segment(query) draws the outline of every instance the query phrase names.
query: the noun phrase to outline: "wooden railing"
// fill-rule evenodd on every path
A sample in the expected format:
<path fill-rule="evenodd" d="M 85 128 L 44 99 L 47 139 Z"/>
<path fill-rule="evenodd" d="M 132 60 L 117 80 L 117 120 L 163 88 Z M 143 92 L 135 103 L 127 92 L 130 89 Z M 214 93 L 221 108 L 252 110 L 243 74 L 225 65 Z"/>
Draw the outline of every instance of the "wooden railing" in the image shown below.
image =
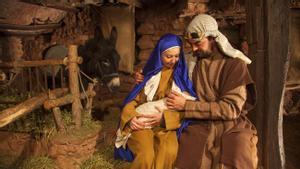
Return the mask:
<path fill-rule="evenodd" d="M 59 131 L 64 131 L 64 125 L 61 119 L 60 106 L 68 104 L 72 104 L 72 118 L 76 129 L 81 128 L 81 115 L 83 108 L 81 103 L 81 99 L 86 99 L 88 100 L 85 107 L 89 113 L 91 112 L 93 97 L 95 96 L 94 87 L 95 83 L 90 83 L 86 92 L 80 93 L 78 77 L 80 73 L 78 64 L 82 64 L 82 58 L 77 55 L 77 46 L 70 44 L 69 49 L 68 57 L 62 60 L 52 60 L 30 61 L 5 62 L 0 63 L 0 69 L 19 69 L 20 73 L 20 78 L 18 82 L 22 83 L 23 91 L 38 93 L 39 94 L 20 103 L 10 108 L 3 110 L 0 114 L 0 128 L 31 112 L 36 109 L 43 106 L 47 109 L 53 110 L 55 121 Z M 55 71 L 54 73 L 55 66 L 60 66 L 60 86 L 58 89 L 56 83 Z M 52 71 L 51 78 L 51 91 L 48 85 L 48 77 L 45 71 L 40 71 L 42 70 L 50 66 Z M 63 70 L 66 66 L 68 69 L 68 88 L 66 88 L 65 76 Z M 24 75 L 27 71 L 27 76 Z"/>

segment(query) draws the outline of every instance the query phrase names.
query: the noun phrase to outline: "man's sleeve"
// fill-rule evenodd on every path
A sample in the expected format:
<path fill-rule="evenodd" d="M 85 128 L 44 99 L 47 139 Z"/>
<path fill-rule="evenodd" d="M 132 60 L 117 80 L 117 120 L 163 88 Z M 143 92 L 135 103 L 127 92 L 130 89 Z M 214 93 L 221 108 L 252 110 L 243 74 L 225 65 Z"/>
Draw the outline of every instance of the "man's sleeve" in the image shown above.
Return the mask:
<path fill-rule="evenodd" d="M 196 101 L 186 101 L 185 108 L 184 117 L 187 118 L 207 119 L 224 120 L 229 120 L 238 118 L 241 113 L 243 106 L 245 103 L 247 97 L 246 86 L 240 86 L 229 91 L 214 102 Z"/>

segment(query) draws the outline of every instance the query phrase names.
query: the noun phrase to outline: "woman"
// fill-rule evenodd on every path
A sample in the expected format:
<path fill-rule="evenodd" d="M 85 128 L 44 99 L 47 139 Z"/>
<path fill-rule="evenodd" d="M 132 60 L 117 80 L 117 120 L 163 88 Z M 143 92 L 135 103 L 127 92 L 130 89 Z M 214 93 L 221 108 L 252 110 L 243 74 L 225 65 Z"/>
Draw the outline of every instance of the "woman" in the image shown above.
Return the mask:
<path fill-rule="evenodd" d="M 146 115 L 140 114 L 136 112 L 136 107 L 144 103 L 157 100 L 164 98 L 173 90 L 179 89 L 180 91 L 188 93 L 193 96 L 197 95 L 193 90 L 191 81 L 188 78 L 188 72 L 183 53 L 181 40 L 178 36 L 171 34 L 166 34 L 160 38 L 147 63 L 143 70 L 144 80 L 136 86 L 125 100 L 120 122 L 118 135 L 129 136 L 125 138 L 127 142 L 126 147 L 122 147 L 116 146 L 115 156 L 132 162 L 131 169 L 171 169 L 176 158 L 178 146 L 176 131 L 180 126 L 181 116 L 180 112 L 169 110 L 165 110 L 155 114 Z M 138 120 L 143 117 L 143 121 Z"/>

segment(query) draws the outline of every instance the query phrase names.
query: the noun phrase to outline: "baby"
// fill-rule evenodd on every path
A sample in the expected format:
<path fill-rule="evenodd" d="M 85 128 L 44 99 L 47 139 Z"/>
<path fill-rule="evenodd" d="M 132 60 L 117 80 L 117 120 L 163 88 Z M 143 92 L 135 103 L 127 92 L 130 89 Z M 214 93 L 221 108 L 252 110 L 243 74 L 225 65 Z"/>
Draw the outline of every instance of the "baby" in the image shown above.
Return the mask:
<path fill-rule="evenodd" d="M 155 101 L 146 102 L 146 103 L 140 105 L 135 109 L 137 113 L 142 114 L 151 114 L 160 113 L 167 109 L 166 100 L 166 98 L 165 98 Z M 118 148 L 122 146 L 123 146 L 124 149 L 126 147 L 126 143 L 128 139 L 131 135 L 131 131 L 130 128 L 126 128 L 127 132 L 125 133 L 124 131 L 123 134 L 119 128 L 116 135 L 117 135 L 115 145 Z M 191 96 L 184 92 L 181 92 L 179 88 L 176 90 L 175 91 L 180 94 L 188 100 L 193 100 L 197 99 L 195 97 Z M 145 121 L 147 119 L 143 117 L 141 117 L 137 119 L 141 121 Z M 150 129 L 153 127 L 151 126 L 145 126 L 145 129 Z"/>

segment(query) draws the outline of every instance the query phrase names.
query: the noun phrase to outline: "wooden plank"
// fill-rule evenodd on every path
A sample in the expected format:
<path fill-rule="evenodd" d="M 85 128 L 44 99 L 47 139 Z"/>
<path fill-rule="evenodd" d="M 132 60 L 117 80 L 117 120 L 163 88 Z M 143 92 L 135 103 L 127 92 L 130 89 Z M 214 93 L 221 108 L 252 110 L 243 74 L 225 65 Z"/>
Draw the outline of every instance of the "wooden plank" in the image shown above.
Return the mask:
<path fill-rule="evenodd" d="M 1 62 L 0 64 L 0 68 L 10 68 L 21 67 L 19 68 L 30 67 L 44 66 L 53 65 L 61 65 L 63 64 L 63 60 L 37 60 L 35 61 L 23 61 L 7 62 Z"/>
<path fill-rule="evenodd" d="M 66 128 L 63 120 L 61 114 L 60 108 L 59 107 L 55 107 L 52 109 L 54 118 L 58 132 L 65 133 L 66 133 Z M 56 96 L 54 94 L 50 93 L 49 94 L 49 99 L 56 99 Z"/>
<path fill-rule="evenodd" d="M 266 169 L 279 169 L 284 168 L 284 157 L 282 137 L 282 100 L 287 69 L 288 53 L 288 10 L 287 3 L 283 0 L 274 1 L 270 0 L 251 2 L 253 1 L 246 1 L 247 17 L 248 37 L 250 49 L 250 55 L 254 62 L 249 66 L 257 86 L 257 104 L 253 118 L 257 127 L 259 138 L 259 165 Z"/>
<path fill-rule="evenodd" d="M 73 95 L 72 94 L 68 94 L 64 96 L 59 98 L 51 99 L 48 100 L 44 102 L 44 108 L 48 110 L 53 108 L 62 106 L 68 104 L 73 103 L 74 99 Z M 80 99 L 92 98 L 96 95 L 95 91 L 88 91 L 85 93 L 81 93 L 80 95 Z M 89 106 L 91 106 L 90 104 Z"/>
<path fill-rule="evenodd" d="M 128 5 L 132 5 L 136 7 L 141 8 L 143 7 L 142 2 L 139 0 L 118 0 L 119 3 L 123 3 Z"/>
<path fill-rule="evenodd" d="M 75 122 L 75 127 L 77 130 L 80 129 L 81 125 L 81 121 L 82 105 L 80 99 L 79 80 L 78 81 L 79 68 L 77 62 L 78 64 L 78 59 L 77 46 L 75 45 L 71 45 L 69 46 L 68 61 L 69 81 L 69 85 L 70 91 L 73 97 L 72 108 L 72 117 L 74 124 Z"/>
<path fill-rule="evenodd" d="M 42 105 L 43 105 L 44 101 L 48 99 L 48 92 L 44 92 L 46 93 L 41 93 L 40 95 L 33 97 L 13 107 L 6 109 L 1 112 L 0 113 L 0 127 L 2 127 L 29 113 Z M 69 91 L 68 90 L 67 88 L 64 88 L 60 89 L 56 89 L 50 92 L 56 96 L 61 96 Z"/>
<path fill-rule="evenodd" d="M 289 9 L 286 0 L 265 0 L 265 9 L 267 21 L 265 32 L 266 36 L 267 58 L 267 85 L 267 109 L 265 121 L 265 133 L 264 156 L 264 164 L 265 168 L 270 169 L 280 169 L 284 168 L 284 152 L 283 148 L 282 127 L 282 107 L 284 91 L 284 85 L 287 73 L 288 53 L 288 48 L 289 26 L 288 22 L 289 14 Z"/>
<path fill-rule="evenodd" d="M 266 93 L 265 76 L 265 67 L 266 53 L 264 35 L 264 26 L 265 18 L 263 14 L 263 8 L 262 3 L 255 3 L 251 1 L 246 1 L 246 6 L 247 18 L 246 27 L 247 37 L 249 45 L 249 57 L 254 61 L 250 66 L 250 71 L 252 75 L 256 85 L 257 91 L 257 103 L 255 109 L 251 112 L 249 114 L 250 119 L 255 125 L 257 129 L 258 133 L 259 140 L 258 145 L 258 150 L 259 166 L 263 166 L 263 156 L 264 158 L 263 152 L 264 146 L 263 148 L 264 142 L 264 133 L 263 131 L 265 127 L 264 122 L 264 118 L 266 110 L 265 104 L 266 102 L 265 97 Z"/>

